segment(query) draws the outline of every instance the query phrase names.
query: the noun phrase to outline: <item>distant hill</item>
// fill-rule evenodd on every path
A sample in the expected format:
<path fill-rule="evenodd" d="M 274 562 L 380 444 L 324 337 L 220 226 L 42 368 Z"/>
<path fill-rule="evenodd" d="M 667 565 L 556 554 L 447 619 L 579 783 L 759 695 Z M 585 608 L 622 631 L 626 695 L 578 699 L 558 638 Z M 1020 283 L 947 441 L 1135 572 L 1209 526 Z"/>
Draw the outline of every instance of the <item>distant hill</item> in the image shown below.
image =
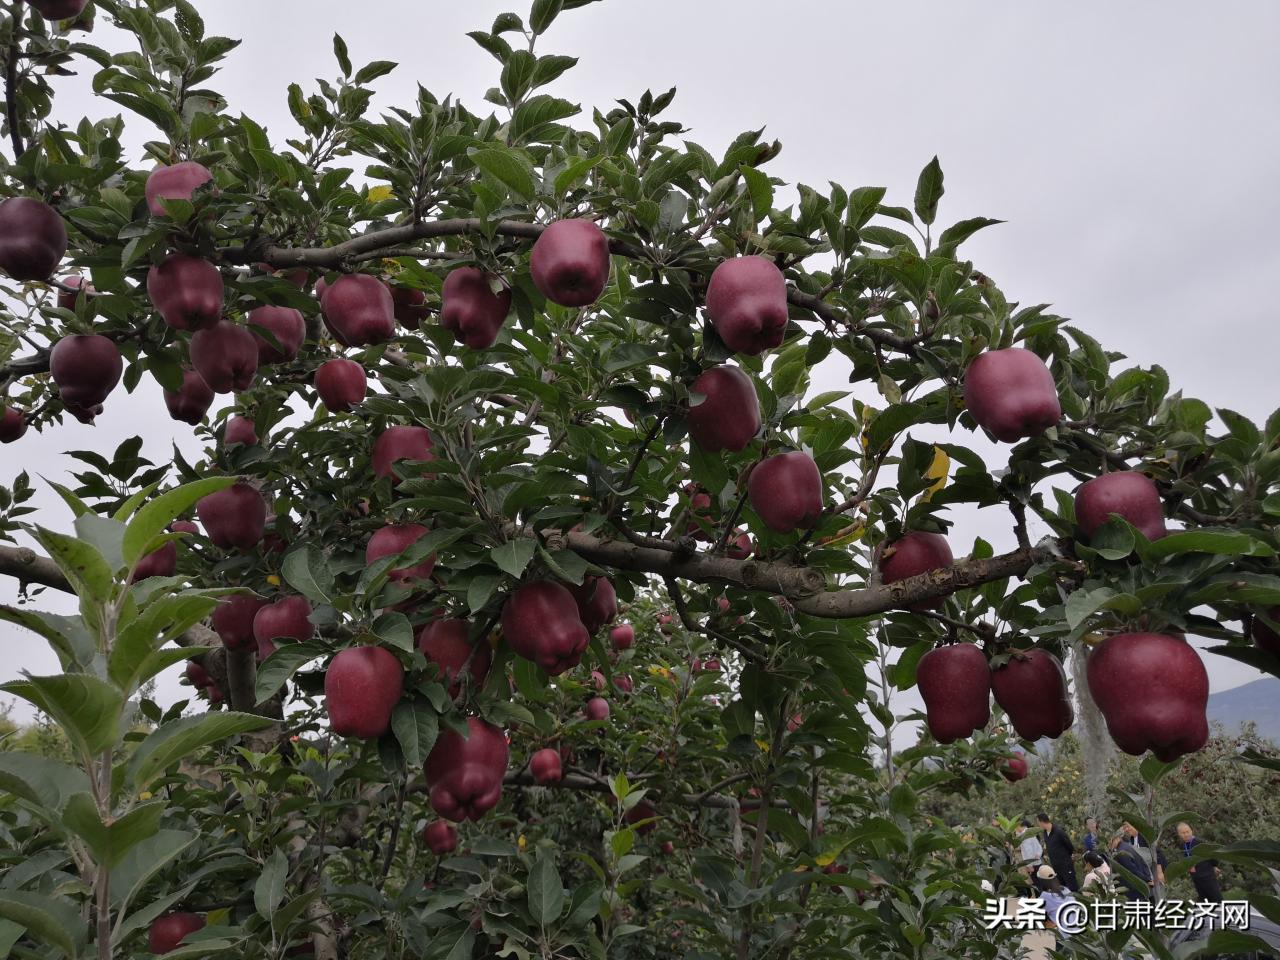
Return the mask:
<path fill-rule="evenodd" d="M 1209 699 L 1207 712 L 1210 722 L 1219 722 L 1230 732 L 1235 730 L 1243 723 L 1251 721 L 1256 724 L 1258 734 L 1280 744 L 1280 678 L 1267 677 L 1224 691 L 1212 694 Z"/>

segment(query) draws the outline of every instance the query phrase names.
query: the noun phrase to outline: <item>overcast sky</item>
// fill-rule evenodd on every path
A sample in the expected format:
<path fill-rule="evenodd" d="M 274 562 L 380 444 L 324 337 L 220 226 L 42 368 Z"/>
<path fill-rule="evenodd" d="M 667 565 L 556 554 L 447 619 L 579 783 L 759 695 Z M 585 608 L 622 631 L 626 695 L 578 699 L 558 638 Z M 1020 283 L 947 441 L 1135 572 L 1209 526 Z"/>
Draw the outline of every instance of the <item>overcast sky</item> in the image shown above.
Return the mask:
<path fill-rule="evenodd" d="M 1280 32 L 1280 4 L 1160 2 L 1045 4 L 987 0 L 980 4 L 822 2 L 794 0 L 785 8 L 757 0 L 608 0 L 561 15 L 538 51 L 573 54 L 582 61 L 550 90 L 589 109 L 609 110 L 615 99 L 680 88 L 668 115 L 691 128 L 688 137 L 718 154 L 739 132 L 762 127 L 785 148 L 767 170 L 793 184 L 888 187 L 888 203 L 910 205 L 918 170 L 937 153 L 947 178 L 939 224 L 981 215 L 1008 221 L 968 240 L 964 252 L 1014 300 L 1049 303 L 1111 349 L 1167 368 L 1176 389 L 1261 420 L 1277 405 L 1275 280 L 1280 274 L 1280 195 L 1275 178 L 1280 166 L 1280 61 L 1273 49 Z M 375 110 L 411 103 L 419 83 L 441 97 L 452 92 L 480 113 L 484 91 L 497 83 L 497 63 L 465 36 L 514 5 L 484 1 L 376 0 L 356 5 L 335 0 L 195 0 L 210 33 L 244 38 L 212 85 L 230 99 L 230 111 L 255 117 L 278 144 L 297 132 L 286 108 L 286 85 L 336 75 L 331 34 L 342 32 L 357 65 L 376 59 L 399 61 L 401 68 L 376 83 Z M 65 482 L 70 449 L 114 450 L 119 441 L 141 432 L 145 454 L 167 460 L 174 441 L 190 456 L 198 450 L 189 428 L 166 417 L 158 389 L 146 376 L 134 396 L 113 393 L 95 429 L 74 422 L 0 449 L 0 484 L 24 470 Z M 0 679 L 56 669 L 56 662 L 34 635 L 1 625 L 6 651 Z M 117 114 L 116 105 L 90 97 L 87 76 L 63 81 L 55 115 L 67 123 Z M 1007 547 L 1007 517 L 957 517 L 956 544 L 967 544 L 978 534 Z M 1213 690 L 1257 679 L 1255 670 L 1209 655 Z M 70 521 L 58 500 L 41 495 L 42 522 L 66 529 Z M 49 592 L 39 601 L 43 608 L 69 610 L 67 600 Z M 101 28 L 91 40 L 118 50 L 120 38 Z M 978 443 L 993 468 L 1004 463 L 994 448 Z M 176 681 L 165 677 L 160 699 L 177 696 Z M 13 600 L 13 584 L 4 582 L 0 600 Z"/>

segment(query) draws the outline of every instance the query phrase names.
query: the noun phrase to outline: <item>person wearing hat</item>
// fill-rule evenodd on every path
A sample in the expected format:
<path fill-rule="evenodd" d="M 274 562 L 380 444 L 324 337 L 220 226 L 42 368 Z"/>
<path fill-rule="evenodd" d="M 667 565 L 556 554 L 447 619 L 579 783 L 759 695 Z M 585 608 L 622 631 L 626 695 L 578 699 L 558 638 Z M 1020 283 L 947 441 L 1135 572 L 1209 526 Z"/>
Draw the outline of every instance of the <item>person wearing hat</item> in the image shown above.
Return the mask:
<path fill-rule="evenodd" d="M 1040 897 L 1045 906 L 1046 917 L 1052 929 L 1058 929 L 1060 934 L 1065 937 L 1070 935 L 1060 930 L 1058 915 L 1064 904 L 1075 901 L 1074 895 L 1062 885 L 1057 873 L 1052 866 L 1046 864 L 1039 867 L 1035 874 L 1041 888 Z"/>

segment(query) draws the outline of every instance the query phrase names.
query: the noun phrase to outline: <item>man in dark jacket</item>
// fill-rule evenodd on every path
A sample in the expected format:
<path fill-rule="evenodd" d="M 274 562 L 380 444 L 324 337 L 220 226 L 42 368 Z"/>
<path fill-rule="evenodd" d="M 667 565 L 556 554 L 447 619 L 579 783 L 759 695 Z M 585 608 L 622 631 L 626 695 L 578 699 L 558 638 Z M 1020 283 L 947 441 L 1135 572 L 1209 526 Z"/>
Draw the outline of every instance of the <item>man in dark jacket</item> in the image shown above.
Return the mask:
<path fill-rule="evenodd" d="M 1206 859 L 1198 862 L 1190 868 L 1190 875 L 1199 901 L 1221 902 L 1223 898 L 1220 881 L 1220 869 L 1216 860 Z M 1177 833 L 1184 858 L 1191 858 L 1193 848 L 1201 842 L 1188 823 L 1182 822 L 1177 825 Z"/>
<path fill-rule="evenodd" d="M 1153 878 L 1146 861 L 1131 844 L 1121 844 L 1115 847 L 1111 855 L 1113 868 L 1122 867 L 1134 875 L 1150 888 Z M 1150 900 L 1149 894 L 1142 894 L 1126 875 L 1118 869 L 1113 869 L 1113 875 L 1118 885 L 1117 889 L 1122 890 L 1129 901 Z"/>
<path fill-rule="evenodd" d="M 1042 832 L 1042 841 L 1045 851 L 1045 855 L 1061 883 L 1073 892 L 1078 892 L 1079 888 L 1073 864 L 1074 847 L 1067 833 L 1059 826 L 1054 825 L 1045 811 L 1036 815 Z"/>

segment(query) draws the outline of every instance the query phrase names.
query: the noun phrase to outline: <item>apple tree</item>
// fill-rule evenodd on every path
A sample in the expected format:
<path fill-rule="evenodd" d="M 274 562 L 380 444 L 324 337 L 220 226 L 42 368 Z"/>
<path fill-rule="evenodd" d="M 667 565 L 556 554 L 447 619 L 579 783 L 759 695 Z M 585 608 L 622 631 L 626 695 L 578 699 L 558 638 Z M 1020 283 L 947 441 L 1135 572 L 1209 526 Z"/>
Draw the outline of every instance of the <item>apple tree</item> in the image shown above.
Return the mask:
<path fill-rule="evenodd" d="M 209 35 L 192 0 L 15 0 L 5 16 L 6 109 L 0 263 L 5 279 L 1 439 L 15 452 L 67 419 L 111 418 L 113 393 L 160 385 L 168 412 L 204 444 L 194 462 L 129 441 L 110 458 L 81 450 L 74 484 L 54 484 L 72 517 L 32 517 L 32 482 L 19 472 L 0 497 L 0 571 L 22 582 L 24 600 L 0 615 L 51 645 L 63 671 L 4 685 L 59 725 L 71 758 L 0 752 L 0 956 L 281 957 L 1010 957 L 1017 936 L 981 928 L 982 881 L 1007 894 L 1003 827 L 960 830 L 926 813 L 921 800 L 975 792 L 1019 771 L 1013 749 L 1078 725 L 1140 756 L 1146 789 L 1123 812 L 1156 838 L 1172 829 L 1158 784 L 1205 741 L 1206 672 L 1186 635 L 1213 638 L 1216 652 L 1280 673 L 1279 415 L 1262 425 L 1176 392 L 1160 367 L 1133 366 L 1047 307 L 1014 304 L 961 253 L 966 240 L 997 220 L 942 220 L 943 169 L 929 162 L 907 207 L 876 187 L 787 185 L 769 170 L 781 147 L 750 130 L 716 153 L 696 143 L 672 112 L 675 92 L 636 92 L 591 115 L 551 91 L 575 58 L 547 49 L 547 31 L 589 0 L 540 0 L 468 36 L 494 58 L 497 80 L 479 113 L 433 90 L 374 117 L 370 98 L 394 62 L 354 63 L 337 35 L 331 78 L 282 90 L 295 126 L 278 132 L 230 111 L 215 86 L 238 41 Z M 61 117 L 50 76 L 87 71 L 110 119 Z M 1161 933 L 1079 936 L 1084 955 L 1111 956 L 1129 938 L 1171 957 Z M 928 709 L 921 741 L 903 749 L 901 693 L 917 685 Z M 184 661 L 192 699 L 158 703 L 147 682 Z M 947 534 L 960 510 L 986 510 L 992 537 L 961 544 Z M 110 51 L 90 43 L 95 19 L 120 27 L 134 46 Z M 1213 855 L 1276 862 L 1274 846 L 1219 847 Z M 75 594 L 74 615 L 39 609 L 51 590 Z M 123 148 L 125 127 L 151 137 L 137 156 Z"/>

